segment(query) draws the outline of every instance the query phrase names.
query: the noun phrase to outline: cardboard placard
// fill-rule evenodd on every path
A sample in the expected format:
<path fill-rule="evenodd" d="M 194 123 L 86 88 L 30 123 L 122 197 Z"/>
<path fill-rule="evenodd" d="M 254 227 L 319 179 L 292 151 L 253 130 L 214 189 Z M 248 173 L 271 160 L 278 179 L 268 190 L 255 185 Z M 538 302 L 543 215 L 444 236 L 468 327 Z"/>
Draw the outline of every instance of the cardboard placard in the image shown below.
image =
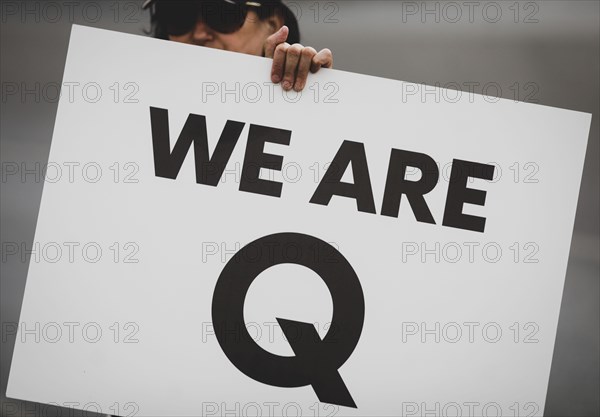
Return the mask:
<path fill-rule="evenodd" d="M 462 93 L 444 95 L 457 99 L 439 101 L 413 84 L 332 70 L 312 74 L 303 93 L 286 92 L 269 82 L 271 60 L 80 26 L 73 26 L 7 393 L 9 397 L 119 415 L 159 416 L 274 415 L 542 415 L 544 406 L 591 114 Z"/>

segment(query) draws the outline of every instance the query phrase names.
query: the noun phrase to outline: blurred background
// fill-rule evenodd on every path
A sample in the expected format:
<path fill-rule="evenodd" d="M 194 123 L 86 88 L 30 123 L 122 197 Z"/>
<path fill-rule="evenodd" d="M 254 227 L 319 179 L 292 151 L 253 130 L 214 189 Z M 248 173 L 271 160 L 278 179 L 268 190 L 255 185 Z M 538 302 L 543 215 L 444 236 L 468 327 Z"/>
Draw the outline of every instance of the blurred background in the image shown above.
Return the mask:
<path fill-rule="evenodd" d="M 337 69 L 531 102 L 590 113 L 593 117 L 573 237 L 545 411 L 548 416 L 600 416 L 599 394 L 600 272 L 599 133 L 600 101 L 600 2 L 594 1 L 316 1 L 287 1 L 300 22 L 303 44 L 318 48 L 329 47 L 333 52 Z M 79 24 L 144 35 L 149 28 L 149 14 L 141 9 L 141 1 L 1 1 L 0 64 L 2 92 L 0 117 L 1 163 L 15 162 L 35 170 L 35 165 L 47 163 L 57 106 L 56 86 L 61 84 L 71 24 Z M 0 373 L 2 415 L 41 415 L 41 409 L 33 405 L 6 399 L 5 394 L 14 342 L 8 325 L 18 322 L 28 265 L 17 258 L 2 255 L 0 289 L 2 333 Z M 21 181 L 19 175 L 3 176 L 1 186 L 1 242 L 20 242 L 31 248 L 44 180 Z M 46 415 L 74 415 L 72 411 L 56 409 Z"/>

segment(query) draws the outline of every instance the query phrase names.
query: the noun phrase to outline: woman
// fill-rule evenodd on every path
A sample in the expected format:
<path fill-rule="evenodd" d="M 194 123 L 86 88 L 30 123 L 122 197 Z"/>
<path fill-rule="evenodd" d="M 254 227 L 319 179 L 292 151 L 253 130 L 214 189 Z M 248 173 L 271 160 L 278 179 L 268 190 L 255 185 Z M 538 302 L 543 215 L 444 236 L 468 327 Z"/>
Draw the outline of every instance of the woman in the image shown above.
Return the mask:
<path fill-rule="evenodd" d="M 324 49 L 318 52 L 313 47 L 305 47 L 299 43 L 300 37 L 297 20 L 291 11 L 279 0 L 147 0 L 142 7 L 151 9 L 151 20 L 155 37 L 180 42 L 272 58 L 271 79 L 273 83 L 281 83 L 283 90 L 302 91 L 306 85 L 309 72 L 316 73 L 321 67 L 332 68 L 333 58 L 330 49 Z"/>

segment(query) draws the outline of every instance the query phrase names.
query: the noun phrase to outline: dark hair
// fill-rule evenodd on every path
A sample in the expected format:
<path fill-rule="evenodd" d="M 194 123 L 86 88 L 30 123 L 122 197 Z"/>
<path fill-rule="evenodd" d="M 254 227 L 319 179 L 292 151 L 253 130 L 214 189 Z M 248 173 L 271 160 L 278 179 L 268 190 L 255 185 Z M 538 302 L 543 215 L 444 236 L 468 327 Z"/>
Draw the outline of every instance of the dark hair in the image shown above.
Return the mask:
<path fill-rule="evenodd" d="M 261 21 L 276 15 L 278 15 L 282 18 L 283 22 L 289 29 L 289 33 L 287 41 L 289 44 L 300 43 L 300 32 L 298 22 L 292 11 L 284 4 L 279 0 L 260 0 L 261 7 L 252 8 L 256 13 Z M 169 40 L 168 32 L 163 20 L 160 18 L 161 8 L 161 0 L 155 0 L 150 7 L 151 25 L 150 33 L 156 38 Z"/>

